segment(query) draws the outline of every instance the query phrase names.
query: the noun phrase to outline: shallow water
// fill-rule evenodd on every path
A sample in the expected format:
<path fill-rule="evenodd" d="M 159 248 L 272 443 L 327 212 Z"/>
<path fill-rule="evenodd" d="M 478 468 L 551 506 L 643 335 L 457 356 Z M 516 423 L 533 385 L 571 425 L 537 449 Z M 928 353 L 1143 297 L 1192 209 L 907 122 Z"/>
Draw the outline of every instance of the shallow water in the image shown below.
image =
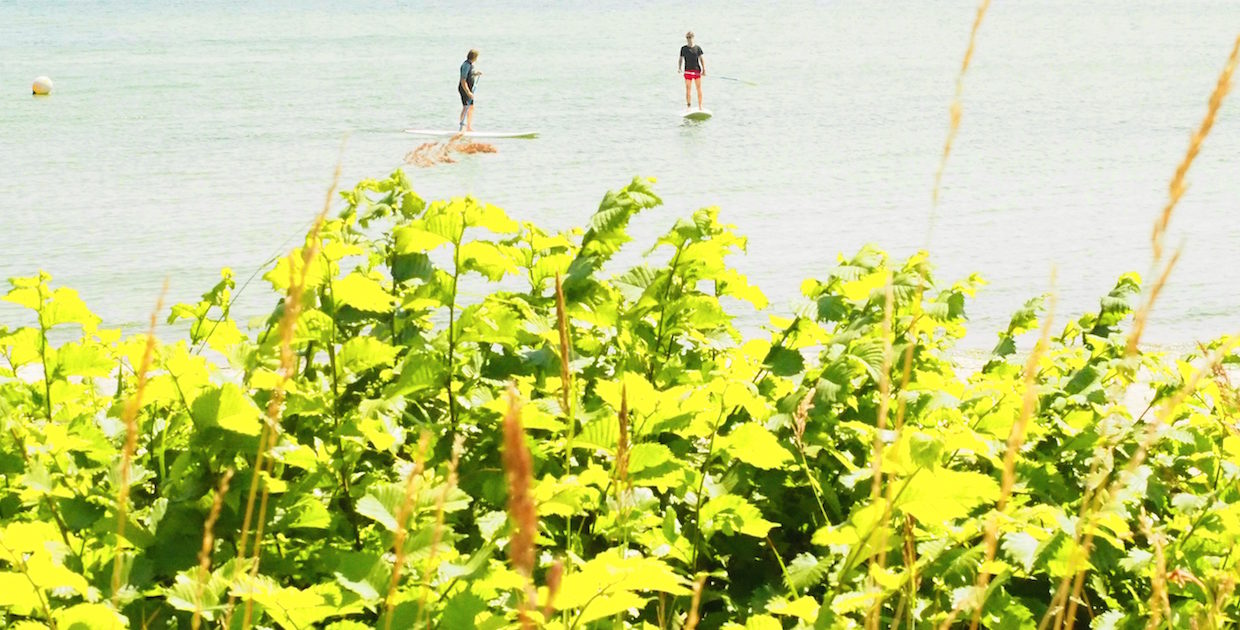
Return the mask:
<path fill-rule="evenodd" d="M 498 142 L 499 152 L 429 169 L 409 169 L 416 188 L 427 198 L 471 192 L 518 215 L 556 228 L 583 224 L 604 192 L 639 174 L 656 176 L 666 206 L 635 221 L 640 245 L 701 205 L 715 205 L 750 238 L 750 252 L 738 265 L 786 311 L 803 277 L 824 274 L 838 256 L 871 241 L 903 256 L 927 245 L 945 279 L 980 271 L 990 282 L 968 309 L 974 322 L 968 346 L 987 347 L 1014 307 L 1047 288 L 1052 267 L 1057 267 L 1061 314 L 1094 308 L 1119 273 L 1148 267 L 1150 228 L 1240 26 L 1240 4 L 1233 0 L 1072 2 L 1051 0 L 994 3 L 983 27 L 965 87 L 963 124 L 944 178 L 940 207 L 931 213 L 930 190 L 946 130 L 948 107 L 976 5 L 970 1 L 707 3 L 621 2 L 208 2 L 0 0 L 0 278 L 47 269 L 61 283 L 76 287 L 110 325 L 138 326 L 152 306 L 163 278 L 171 278 L 170 300 L 190 300 L 213 284 L 222 265 L 245 276 L 294 240 L 320 206 L 344 138 L 343 183 L 385 175 L 420 141 L 398 131 L 405 127 L 451 127 L 459 110 L 453 77 L 467 48 L 480 48 L 477 128 L 540 130 L 539 140 Z M 1184 255 L 1148 330 L 1151 341 L 1179 346 L 1240 328 L 1240 104 L 1232 100 L 1223 110 L 1193 170 L 1168 242 L 1184 244 Z M 673 72 L 682 33 L 692 27 L 707 55 L 706 101 L 716 116 L 705 124 L 681 123 L 683 83 Z M 263 312 L 274 299 L 259 280 L 242 295 L 242 316 Z M 31 98 L 27 87 L 41 73 L 57 82 L 51 98 Z M 13 307 L 3 307 L 0 321 L 17 322 Z M 745 78 L 758 86 L 720 80 L 714 74 Z"/>

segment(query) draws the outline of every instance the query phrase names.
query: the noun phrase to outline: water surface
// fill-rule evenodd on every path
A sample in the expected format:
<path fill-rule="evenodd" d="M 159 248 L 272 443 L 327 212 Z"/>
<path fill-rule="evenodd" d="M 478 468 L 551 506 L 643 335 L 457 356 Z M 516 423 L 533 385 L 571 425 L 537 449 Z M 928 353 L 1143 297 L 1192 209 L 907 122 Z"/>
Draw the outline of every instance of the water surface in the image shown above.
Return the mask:
<path fill-rule="evenodd" d="M 965 87 L 964 118 L 932 220 L 930 189 L 946 130 L 947 110 L 976 6 L 972 1 L 704 2 L 236 2 L 0 0 L 0 277 L 50 271 L 58 282 L 77 288 L 110 325 L 138 326 L 153 304 L 163 278 L 171 278 L 171 300 L 189 300 L 212 285 L 224 265 L 244 276 L 294 240 L 320 206 L 344 138 L 343 182 L 385 175 L 419 142 L 400 128 L 452 126 L 456 119 L 455 71 L 469 47 L 481 49 L 478 129 L 540 129 L 539 140 L 499 142 L 499 152 L 409 174 L 424 197 L 470 193 L 555 229 L 584 223 L 604 192 L 639 174 L 655 176 L 666 206 L 634 222 L 640 245 L 701 205 L 715 205 L 750 238 L 750 253 L 738 264 L 782 309 L 792 302 L 802 277 L 824 274 L 839 256 L 871 241 L 903 256 L 927 245 L 945 279 L 980 271 L 990 283 L 968 309 L 974 322 L 969 345 L 985 347 L 1016 305 L 1047 288 L 1052 266 L 1058 269 L 1061 311 L 1075 315 L 1094 306 L 1120 273 L 1148 267 L 1150 228 L 1240 25 L 1240 3 L 1232 1 L 1040 0 L 994 3 L 983 27 Z M 1191 175 L 1169 242 L 1186 247 L 1149 330 L 1151 341 L 1179 346 L 1240 328 L 1240 103 L 1227 102 Z M 694 29 L 707 58 L 706 98 L 716 117 L 703 125 L 681 123 L 683 83 L 675 73 L 676 55 L 686 29 Z M 262 313 L 274 298 L 259 282 L 242 294 L 242 316 Z M 36 99 L 27 94 L 31 80 L 42 73 L 56 80 L 54 96 Z M 714 74 L 748 79 L 758 86 L 720 80 Z M 0 317 L 17 322 L 11 306 Z"/>

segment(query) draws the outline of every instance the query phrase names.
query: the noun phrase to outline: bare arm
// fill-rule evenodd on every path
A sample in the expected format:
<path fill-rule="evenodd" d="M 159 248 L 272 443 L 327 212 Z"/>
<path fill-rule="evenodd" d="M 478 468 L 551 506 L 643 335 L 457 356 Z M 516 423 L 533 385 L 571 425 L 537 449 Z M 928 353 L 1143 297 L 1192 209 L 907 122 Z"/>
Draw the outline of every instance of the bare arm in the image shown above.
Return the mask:
<path fill-rule="evenodd" d="M 700 74 L 705 77 L 706 71 L 704 54 L 699 55 L 699 60 Z"/>
<path fill-rule="evenodd" d="M 473 98 L 472 92 L 469 87 L 466 79 L 460 79 L 460 86 L 468 98 Z"/>
<path fill-rule="evenodd" d="M 677 73 L 682 73 L 684 64 L 684 59 L 683 55 L 679 55 L 678 60 Z"/>

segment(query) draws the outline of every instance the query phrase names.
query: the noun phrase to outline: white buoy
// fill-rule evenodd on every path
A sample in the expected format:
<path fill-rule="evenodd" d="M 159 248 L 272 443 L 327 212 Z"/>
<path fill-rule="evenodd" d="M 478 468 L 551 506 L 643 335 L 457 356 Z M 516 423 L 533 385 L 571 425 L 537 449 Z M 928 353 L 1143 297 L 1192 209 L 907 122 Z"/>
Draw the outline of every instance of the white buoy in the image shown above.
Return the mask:
<path fill-rule="evenodd" d="M 33 80 L 32 91 L 33 95 L 49 95 L 52 89 L 53 84 L 50 78 L 46 76 L 40 76 Z"/>

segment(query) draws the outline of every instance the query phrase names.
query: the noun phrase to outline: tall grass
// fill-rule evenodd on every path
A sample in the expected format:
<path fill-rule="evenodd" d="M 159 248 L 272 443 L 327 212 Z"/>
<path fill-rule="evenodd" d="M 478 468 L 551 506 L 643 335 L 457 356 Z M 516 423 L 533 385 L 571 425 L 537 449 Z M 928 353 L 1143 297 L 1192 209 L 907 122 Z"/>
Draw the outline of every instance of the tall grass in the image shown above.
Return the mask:
<path fill-rule="evenodd" d="M 429 432 L 422 432 L 410 469 L 405 478 L 404 491 L 401 504 L 396 515 L 397 528 L 393 538 L 393 554 L 394 558 L 392 572 L 384 599 L 383 607 L 385 611 L 384 622 L 384 630 L 390 630 L 395 603 L 394 597 L 398 588 L 405 561 L 405 543 L 408 536 L 409 522 L 414 515 L 415 505 L 420 489 L 419 485 L 426 461 L 431 439 Z"/>
<path fill-rule="evenodd" d="M 210 578 L 210 569 L 214 544 L 214 528 L 222 510 L 225 499 L 229 489 L 229 484 L 234 473 L 233 468 L 227 468 L 221 477 L 213 501 L 211 509 L 205 522 L 201 548 L 199 554 L 198 578 L 195 587 L 195 608 L 191 622 L 191 630 L 198 630 L 201 623 L 202 611 L 202 596 L 205 587 Z"/>
<path fill-rule="evenodd" d="M 954 98 L 950 108 L 949 126 L 948 133 L 935 177 L 932 192 L 932 204 L 937 207 L 939 197 L 942 177 L 961 123 L 963 108 L 962 104 L 964 84 L 964 78 L 969 68 L 975 48 L 977 35 L 990 4 L 990 0 L 982 0 L 979 4 L 970 34 L 968 43 L 956 81 Z"/>
<path fill-rule="evenodd" d="M 453 444 L 445 481 L 443 487 L 436 500 L 435 520 L 430 549 L 424 568 L 422 578 L 422 596 L 419 612 L 420 620 L 424 624 L 429 624 L 429 609 L 432 573 L 435 569 L 435 561 L 442 539 L 445 526 L 445 506 L 450 495 L 457 487 L 460 456 L 464 453 L 465 436 L 458 434 L 455 438 Z"/>
<path fill-rule="evenodd" d="M 889 270 L 885 284 L 882 328 L 883 344 L 882 364 L 879 383 L 879 405 L 871 456 L 871 502 L 876 505 L 883 500 L 884 512 L 876 531 L 878 538 L 876 553 L 870 556 L 870 574 L 884 570 L 886 560 L 887 524 L 892 508 L 892 497 L 883 493 L 883 476 L 882 467 L 891 395 L 891 380 L 890 375 L 893 359 L 893 336 L 892 329 L 895 303 L 894 277 Z M 866 630 L 878 630 L 883 600 L 881 588 L 870 609 L 866 621 Z"/>
<path fill-rule="evenodd" d="M 518 610 L 522 629 L 534 628 L 534 622 L 530 615 L 536 600 L 533 579 L 535 560 L 535 541 L 537 530 L 537 514 L 532 492 L 533 462 L 526 443 L 521 418 L 521 402 L 515 386 L 510 385 L 508 391 L 508 410 L 503 419 L 503 446 L 502 459 L 508 486 L 508 508 L 511 531 L 508 550 L 511 567 L 523 578 L 525 585 L 523 599 Z"/>
<path fill-rule="evenodd" d="M 117 608 L 119 601 L 123 568 L 123 547 L 125 539 L 125 530 L 128 517 L 128 502 L 130 491 L 132 461 L 137 444 L 138 432 L 137 417 L 142 405 L 142 399 L 146 388 L 148 373 L 153 359 L 156 342 L 156 333 L 157 317 L 161 311 L 169 282 L 165 279 L 155 307 L 150 316 L 150 321 L 142 357 L 136 369 L 136 385 L 134 393 L 127 401 L 122 413 L 122 421 L 126 429 L 125 440 L 122 450 L 122 461 L 119 473 L 120 480 L 117 499 L 117 534 L 111 587 L 112 593 L 112 605 Z"/>
<path fill-rule="evenodd" d="M 1180 403 L 1195 390 L 1200 380 L 1208 374 L 1212 374 L 1225 356 L 1237 343 L 1233 340 L 1225 344 L 1187 379 L 1184 384 L 1163 406 L 1153 422 L 1148 423 L 1142 440 L 1122 472 L 1108 483 L 1086 493 L 1082 500 L 1082 514 L 1074 533 L 1075 552 L 1069 571 L 1058 585 L 1050 607 L 1039 625 L 1039 629 L 1049 626 L 1053 630 L 1073 627 L 1092 549 L 1094 522 L 1107 497 L 1113 496 L 1120 486 L 1126 483 L 1144 460 L 1149 449 L 1160 435 L 1160 430 L 1172 420 Z M 1129 357 L 1135 355 L 1150 312 L 1178 259 L 1179 251 L 1165 259 L 1164 244 L 1167 228 L 1176 208 L 1186 189 L 1185 178 L 1212 127 L 1226 95 L 1230 89 L 1232 77 L 1240 57 L 1240 37 L 1238 35 L 1209 100 L 1206 114 L 1197 130 L 1190 139 L 1189 148 L 1171 180 L 1168 202 L 1156 220 L 1152 236 L 1153 266 L 1158 272 L 1157 280 L 1146 293 L 1141 305 L 1134 316 L 1134 323 L 1126 348 Z"/>
<path fill-rule="evenodd" d="M 559 338 L 559 346 L 561 373 L 561 405 L 566 425 L 565 468 L 565 472 L 569 471 L 571 467 L 573 443 L 576 426 L 573 405 L 574 394 L 571 369 L 570 365 L 572 348 L 568 327 L 568 318 L 563 287 L 562 274 L 557 273 L 555 277 L 555 287 L 557 326 Z"/>
<path fill-rule="evenodd" d="M 1015 466 L 1025 439 L 1027 427 L 1036 410 L 1037 402 L 1036 379 L 1041 361 L 1050 344 L 1056 303 L 1056 294 L 1052 291 L 1039 339 L 1027 358 L 1022 377 L 1022 402 L 1020 412 L 1010 431 L 1006 445 L 1000 492 L 995 509 L 987 521 L 984 537 L 984 560 L 976 578 L 972 598 L 963 599 L 955 606 L 945 622 L 939 626 L 941 630 L 946 630 L 966 605 L 973 605 L 973 613 L 970 623 L 970 630 L 976 630 L 981 620 L 981 614 L 986 601 L 986 591 L 992 577 L 988 568 L 995 558 L 998 546 L 998 528 L 1015 484 Z M 1052 272 L 1051 286 L 1055 286 L 1055 278 Z"/>
<path fill-rule="evenodd" d="M 251 527 L 255 527 L 253 535 L 253 554 L 249 573 L 252 580 L 257 576 L 261 554 L 261 543 L 269 494 L 266 484 L 262 484 L 261 498 L 255 515 L 255 503 L 259 493 L 261 478 L 268 474 L 269 451 L 278 441 L 283 403 L 288 382 L 296 376 L 295 355 L 291 347 L 297 321 L 300 315 L 308 272 L 321 247 L 320 233 L 330 209 L 339 181 L 341 166 L 338 162 L 322 208 L 303 245 L 299 270 L 295 254 L 289 254 L 289 286 L 286 293 L 283 313 L 278 324 L 280 343 L 280 367 L 279 376 L 266 408 L 266 418 L 261 427 L 247 497 L 245 510 L 237 548 L 237 579 L 241 570 L 245 565 Z M 242 624 L 243 630 L 250 627 L 253 597 L 247 597 Z M 230 628 L 236 595 L 231 592 L 224 625 Z"/>
<path fill-rule="evenodd" d="M 1197 129 L 1192 134 L 1186 154 L 1177 167 L 1169 185 L 1169 196 L 1153 227 L 1151 241 L 1153 255 L 1151 268 L 1157 275 L 1157 280 L 1146 294 L 1141 306 L 1134 316 L 1134 323 L 1128 342 L 1127 351 L 1130 356 L 1136 352 L 1150 312 L 1178 259 L 1179 251 L 1165 261 L 1165 241 L 1169 225 L 1179 203 L 1187 190 L 1186 177 L 1214 124 L 1223 102 L 1231 87 L 1232 78 L 1240 57 L 1240 35 L 1235 42 L 1208 102 L 1206 113 Z"/>

